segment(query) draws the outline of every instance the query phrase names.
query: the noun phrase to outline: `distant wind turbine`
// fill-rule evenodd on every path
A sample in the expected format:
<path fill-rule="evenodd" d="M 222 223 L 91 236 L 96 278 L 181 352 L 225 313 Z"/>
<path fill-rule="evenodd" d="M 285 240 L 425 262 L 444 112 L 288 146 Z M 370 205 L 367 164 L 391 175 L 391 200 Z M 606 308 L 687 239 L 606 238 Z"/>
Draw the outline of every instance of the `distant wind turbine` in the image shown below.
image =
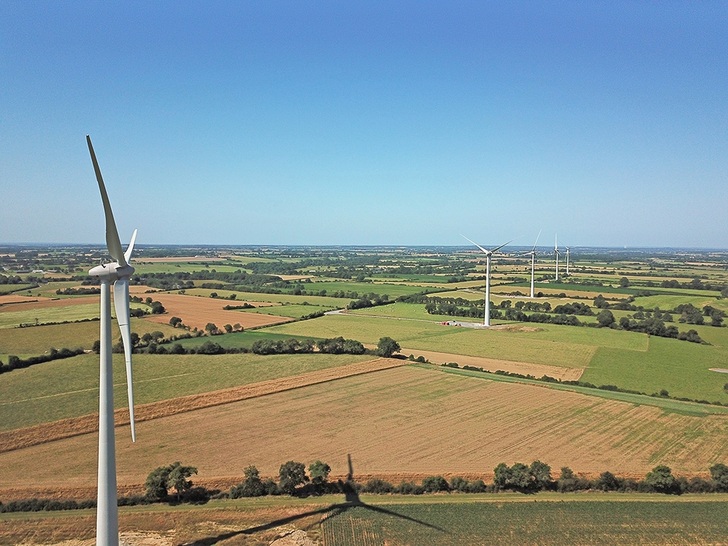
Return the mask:
<path fill-rule="evenodd" d="M 114 422 L 111 332 L 110 283 L 114 283 L 114 303 L 124 349 L 132 442 L 135 441 L 135 428 L 131 356 L 131 341 L 129 311 L 129 280 L 135 269 L 129 263 L 138 231 L 133 232 L 129 247 L 123 252 L 106 190 L 90 138 L 87 134 L 87 142 L 102 199 L 106 224 L 106 242 L 109 253 L 115 261 L 97 266 L 89 271 L 89 275 L 100 278 L 100 373 L 97 519 L 96 546 L 117 546 L 119 542 Z"/>
<path fill-rule="evenodd" d="M 565 273 L 568 278 L 569 275 L 570 253 L 570 247 L 567 246 L 566 249 L 566 273 Z"/>
<path fill-rule="evenodd" d="M 558 282 L 559 280 L 559 252 L 557 240 L 557 235 L 555 235 L 555 270 L 556 272 L 555 277 L 555 281 Z"/>
<path fill-rule="evenodd" d="M 497 251 L 510 243 L 511 241 L 490 250 L 486 249 L 463 235 L 462 236 L 467 240 L 473 244 L 486 254 L 486 287 L 484 305 L 484 327 L 490 327 L 490 281 L 491 259 L 493 254 Z"/>
<path fill-rule="evenodd" d="M 531 274 L 530 293 L 530 297 L 533 299 L 535 296 L 534 288 L 535 284 L 535 264 L 536 248 L 539 237 L 540 239 L 541 230 L 540 230 L 533 247 L 531 251 L 526 254 L 531 254 Z"/>

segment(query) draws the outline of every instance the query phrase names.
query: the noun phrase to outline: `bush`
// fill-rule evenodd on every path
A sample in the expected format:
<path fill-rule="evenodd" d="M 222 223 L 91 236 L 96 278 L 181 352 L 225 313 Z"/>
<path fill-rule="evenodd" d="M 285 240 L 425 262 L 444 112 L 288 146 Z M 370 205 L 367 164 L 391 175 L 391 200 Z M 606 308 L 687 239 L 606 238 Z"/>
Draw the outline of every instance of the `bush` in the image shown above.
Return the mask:
<path fill-rule="evenodd" d="M 425 492 L 429 492 L 431 493 L 443 491 L 449 491 L 449 485 L 445 478 L 441 476 L 430 476 L 423 479 L 422 483 L 422 487 Z"/>
<path fill-rule="evenodd" d="M 393 485 L 389 482 L 376 478 L 372 478 L 367 481 L 363 486 L 362 491 L 367 493 L 382 494 L 392 493 L 394 489 Z"/>

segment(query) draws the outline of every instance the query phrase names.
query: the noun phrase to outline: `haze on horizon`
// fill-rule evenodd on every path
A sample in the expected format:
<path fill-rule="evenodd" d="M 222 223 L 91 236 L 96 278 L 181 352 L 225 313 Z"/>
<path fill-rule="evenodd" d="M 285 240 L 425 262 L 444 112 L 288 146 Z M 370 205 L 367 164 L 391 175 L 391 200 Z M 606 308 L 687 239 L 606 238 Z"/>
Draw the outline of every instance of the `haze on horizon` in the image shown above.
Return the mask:
<path fill-rule="evenodd" d="M 515 244 L 529 247 L 541 229 L 540 246 L 548 246 L 557 232 L 560 246 L 728 248 L 728 62 L 728 4 L 668 2 L 413 2 L 170 2 L 107 4 L 83 0 L 73 3 L 8 1 L 0 4 L 0 66 L 5 84 L 0 89 L 0 186 L 6 203 L 0 216 L 0 243 L 102 243 L 104 236 L 103 213 L 84 137 L 91 134 L 124 245 L 135 227 L 141 244 L 317 245 L 463 245 L 460 232 L 486 246 L 520 237 Z"/>

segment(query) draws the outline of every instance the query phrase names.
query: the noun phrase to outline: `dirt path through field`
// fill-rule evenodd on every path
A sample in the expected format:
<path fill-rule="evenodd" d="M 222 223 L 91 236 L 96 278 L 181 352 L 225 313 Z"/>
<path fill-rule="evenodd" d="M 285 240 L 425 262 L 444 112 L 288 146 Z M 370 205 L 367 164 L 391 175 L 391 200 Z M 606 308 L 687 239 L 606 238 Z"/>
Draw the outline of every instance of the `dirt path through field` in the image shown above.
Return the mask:
<path fill-rule="evenodd" d="M 296 376 L 280 378 L 211 392 L 193 395 L 136 406 L 136 423 L 200 409 L 258 397 L 349 377 L 405 365 L 405 360 L 379 358 L 373 360 L 306 373 Z M 80 435 L 92 433 L 98 430 L 98 414 L 91 414 L 76 418 L 71 418 L 24 428 L 0 432 L 0 453 Z M 129 424 L 128 408 L 115 411 L 116 427 Z"/>
<path fill-rule="evenodd" d="M 534 376 L 538 378 L 547 375 L 563 381 L 568 380 L 578 380 L 585 370 L 581 368 L 571 368 L 488 358 L 421 350 L 417 349 L 401 348 L 400 354 L 407 355 L 422 356 L 432 363 L 441 364 L 449 362 L 455 362 L 462 366 L 466 365 L 480 367 L 487 371 L 494 372 L 498 370 Z"/>

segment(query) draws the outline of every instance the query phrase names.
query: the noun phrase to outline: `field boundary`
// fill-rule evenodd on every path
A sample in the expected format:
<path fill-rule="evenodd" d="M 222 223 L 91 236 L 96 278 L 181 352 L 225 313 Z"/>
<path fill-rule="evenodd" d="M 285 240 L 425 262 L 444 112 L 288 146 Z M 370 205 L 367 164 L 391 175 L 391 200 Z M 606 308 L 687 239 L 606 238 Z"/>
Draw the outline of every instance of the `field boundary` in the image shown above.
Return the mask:
<path fill-rule="evenodd" d="M 196 394 L 135 406 L 135 419 L 137 423 L 197 410 L 296 389 L 358 375 L 372 373 L 405 365 L 409 362 L 399 359 L 378 358 L 371 360 L 307 373 L 299 375 L 269 380 L 241 386 L 204 393 Z M 0 453 L 7 452 L 72 437 L 96 432 L 98 428 L 98 413 L 6 431 L 0 432 Z M 124 408 L 115 410 L 115 428 L 129 424 L 129 410 Z"/>
<path fill-rule="evenodd" d="M 400 352 L 405 355 L 422 356 L 431 362 L 439 365 L 454 361 L 460 365 L 479 366 L 491 373 L 501 370 L 509 372 L 538 377 L 547 375 L 563 381 L 569 380 L 576 381 L 580 379 L 584 371 L 580 366 L 573 368 L 498 359 L 426 350 L 402 348 Z"/>

